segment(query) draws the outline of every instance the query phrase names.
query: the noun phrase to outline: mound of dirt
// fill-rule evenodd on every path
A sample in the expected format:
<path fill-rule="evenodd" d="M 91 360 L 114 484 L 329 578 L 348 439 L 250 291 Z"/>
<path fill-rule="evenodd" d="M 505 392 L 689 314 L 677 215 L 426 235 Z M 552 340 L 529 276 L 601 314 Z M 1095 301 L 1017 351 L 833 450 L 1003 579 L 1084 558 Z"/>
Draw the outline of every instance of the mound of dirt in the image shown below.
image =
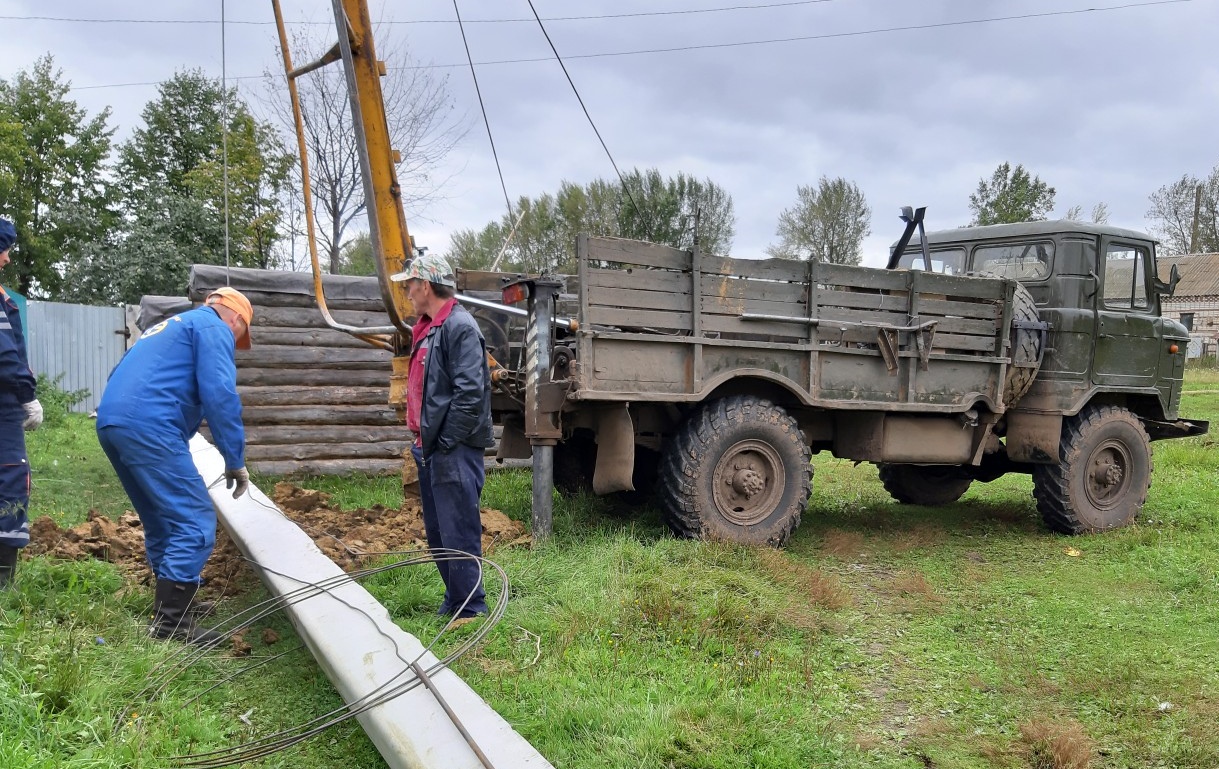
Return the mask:
<path fill-rule="evenodd" d="M 281 511 L 311 537 L 321 551 L 347 571 L 379 555 L 426 547 L 419 499 L 407 499 L 397 510 L 378 505 L 365 509 L 343 510 L 332 505 L 330 495 L 281 481 L 270 496 Z M 96 558 L 117 564 L 134 579 L 148 584 L 152 577 L 145 560 L 143 527 L 133 512 L 124 512 L 116 522 L 93 510 L 83 524 L 65 529 L 46 516 L 31 523 L 31 541 L 26 553 L 72 560 Z M 242 592 L 255 579 L 235 545 L 221 528 L 214 551 L 203 572 L 206 593 L 217 597 Z M 522 526 L 494 508 L 481 509 L 484 554 L 490 553 L 497 547 L 529 543 Z"/>

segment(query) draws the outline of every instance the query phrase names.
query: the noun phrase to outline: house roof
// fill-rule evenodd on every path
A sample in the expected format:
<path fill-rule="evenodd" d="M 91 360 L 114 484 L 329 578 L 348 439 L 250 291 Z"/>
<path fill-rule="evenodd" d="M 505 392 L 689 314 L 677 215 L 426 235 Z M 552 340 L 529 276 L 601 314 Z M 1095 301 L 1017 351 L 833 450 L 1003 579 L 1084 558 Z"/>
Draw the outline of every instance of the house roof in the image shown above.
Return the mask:
<path fill-rule="evenodd" d="M 1219 253 L 1208 253 L 1164 257 L 1157 257 L 1158 272 L 1161 280 L 1167 281 L 1173 264 L 1178 267 L 1181 279 L 1174 293 L 1174 300 L 1186 297 L 1219 297 Z"/>

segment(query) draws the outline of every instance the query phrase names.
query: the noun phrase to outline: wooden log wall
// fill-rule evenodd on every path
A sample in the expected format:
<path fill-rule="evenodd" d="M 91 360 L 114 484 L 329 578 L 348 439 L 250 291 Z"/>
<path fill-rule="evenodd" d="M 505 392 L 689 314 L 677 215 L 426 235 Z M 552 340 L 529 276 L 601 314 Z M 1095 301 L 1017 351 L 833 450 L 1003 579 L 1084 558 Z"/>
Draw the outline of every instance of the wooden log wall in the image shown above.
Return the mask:
<path fill-rule="evenodd" d="M 342 332 L 329 329 L 316 305 L 312 278 L 309 274 L 197 265 L 192 268 L 187 297 L 197 305 L 215 288 L 228 284 L 243 292 L 253 304 L 252 350 L 237 352 L 238 389 L 242 399 L 247 442 L 247 464 L 253 470 L 274 474 L 391 474 L 399 472 L 410 434 L 402 420 L 388 404 L 391 355 Z M 336 320 L 349 325 L 389 326 L 376 279 L 328 275 L 323 282 L 327 305 Z"/>

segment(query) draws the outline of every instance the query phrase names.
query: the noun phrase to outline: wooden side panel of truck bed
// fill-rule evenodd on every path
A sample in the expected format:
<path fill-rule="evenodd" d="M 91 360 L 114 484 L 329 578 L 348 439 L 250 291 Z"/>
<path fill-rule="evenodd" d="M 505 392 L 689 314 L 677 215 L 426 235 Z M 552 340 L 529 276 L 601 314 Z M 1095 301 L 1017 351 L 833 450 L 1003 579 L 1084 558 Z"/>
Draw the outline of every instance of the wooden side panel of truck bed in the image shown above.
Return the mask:
<path fill-rule="evenodd" d="M 804 405 L 823 408 L 937 412 L 962 411 L 981 401 L 995 411 L 1002 410 L 1002 384 L 1009 364 L 1010 310 L 1014 282 L 1002 278 L 953 276 L 920 271 L 900 271 L 784 260 L 748 260 L 717 257 L 634 241 L 584 236 L 579 242 L 580 322 L 577 386 L 568 396 L 574 400 L 698 402 L 729 380 L 745 377 L 777 382 Z"/>

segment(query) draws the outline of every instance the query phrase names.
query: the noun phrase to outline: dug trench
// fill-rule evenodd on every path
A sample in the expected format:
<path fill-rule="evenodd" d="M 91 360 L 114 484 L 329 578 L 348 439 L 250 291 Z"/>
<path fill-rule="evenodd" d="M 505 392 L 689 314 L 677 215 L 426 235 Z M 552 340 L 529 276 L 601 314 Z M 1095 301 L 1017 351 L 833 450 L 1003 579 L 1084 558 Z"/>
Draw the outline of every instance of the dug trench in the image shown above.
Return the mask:
<path fill-rule="evenodd" d="M 344 570 L 366 567 L 385 554 L 426 548 L 420 500 L 408 496 L 397 510 L 383 506 L 346 510 L 334 506 L 326 493 L 279 482 L 270 496 L 280 511 L 312 538 L 318 548 Z M 133 583 L 152 584 L 152 575 L 145 559 L 143 527 L 136 513 L 126 511 L 115 521 L 92 509 L 84 523 L 63 529 L 47 516 L 31 523 L 31 541 L 25 553 L 69 560 L 98 559 L 116 564 Z M 237 595 L 250 589 L 258 582 L 255 574 L 221 526 L 217 534 L 216 546 L 203 571 L 204 585 L 200 593 L 212 599 Z M 494 508 L 481 509 L 483 552 L 490 555 L 497 547 L 526 544 L 530 541 L 522 526 Z"/>

